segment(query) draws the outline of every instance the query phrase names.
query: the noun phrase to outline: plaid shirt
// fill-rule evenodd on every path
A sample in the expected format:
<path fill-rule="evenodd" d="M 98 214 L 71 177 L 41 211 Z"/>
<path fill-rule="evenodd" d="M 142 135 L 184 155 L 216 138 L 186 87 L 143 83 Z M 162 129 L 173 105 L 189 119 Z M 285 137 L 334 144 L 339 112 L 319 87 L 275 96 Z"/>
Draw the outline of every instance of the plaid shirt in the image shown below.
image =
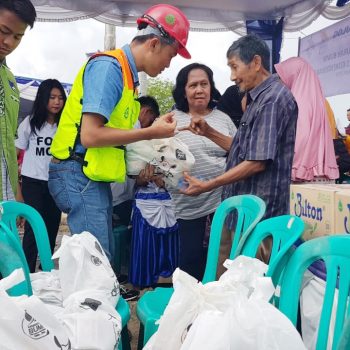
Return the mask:
<path fill-rule="evenodd" d="M 255 194 L 264 200 L 267 208 L 265 218 L 289 213 L 289 189 L 294 148 L 298 107 L 290 91 L 279 79 L 277 75 L 272 75 L 249 92 L 248 97 L 249 104 L 241 120 L 237 133 L 234 138 L 227 160 L 227 171 L 243 161 L 267 161 L 265 170 L 241 181 L 225 186 L 223 193 L 223 199 L 236 195 L 245 194 Z"/>

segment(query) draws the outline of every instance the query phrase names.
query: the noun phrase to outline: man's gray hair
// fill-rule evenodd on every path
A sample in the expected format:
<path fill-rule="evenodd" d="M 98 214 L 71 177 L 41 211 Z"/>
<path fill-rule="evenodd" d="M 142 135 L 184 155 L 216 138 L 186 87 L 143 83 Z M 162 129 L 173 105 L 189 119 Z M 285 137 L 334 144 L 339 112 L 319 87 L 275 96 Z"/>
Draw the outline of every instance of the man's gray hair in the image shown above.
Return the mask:
<path fill-rule="evenodd" d="M 269 71 L 270 69 L 270 51 L 268 46 L 265 41 L 254 35 L 246 35 L 233 42 L 233 43 L 229 48 L 227 52 L 227 58 L 229 59 L 233 56 L 237 56 L 240 60 L 246 64 L 248 64 L 253 61 L 255 54 L 261 57 L 262 64 L 265 69 Z"/>

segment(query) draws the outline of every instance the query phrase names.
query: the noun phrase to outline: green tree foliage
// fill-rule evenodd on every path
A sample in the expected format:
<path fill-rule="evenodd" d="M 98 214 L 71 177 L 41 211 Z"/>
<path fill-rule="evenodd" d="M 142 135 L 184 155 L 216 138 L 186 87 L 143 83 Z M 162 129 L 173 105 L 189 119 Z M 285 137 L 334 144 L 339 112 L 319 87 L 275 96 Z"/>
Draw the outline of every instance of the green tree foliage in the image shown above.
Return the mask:
<path fill-rule="evenodd" d="M 159 105 L 160 109 L 160 114 L 162 115 L 170 111 L 174 104 L 175 103 L 172 96 L 172 91 L 174 87 L 174 83 L 169 80 L 165 80 L 160 78 L 150 78 L 148 81 L 147 95 L 154 97 L 157 101 Z"/>

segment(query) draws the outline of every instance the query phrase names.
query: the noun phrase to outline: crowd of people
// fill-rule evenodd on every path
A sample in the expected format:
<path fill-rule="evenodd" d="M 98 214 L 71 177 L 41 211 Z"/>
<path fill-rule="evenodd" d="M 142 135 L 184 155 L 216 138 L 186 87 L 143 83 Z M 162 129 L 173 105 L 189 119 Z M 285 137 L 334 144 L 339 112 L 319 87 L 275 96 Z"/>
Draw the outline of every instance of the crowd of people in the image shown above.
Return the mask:
<path fill-rule="evenodd" d="M 324 98 L 317 75 L 309 64 L 301 58 L 292 58 L 275 66 L 277 74 L 271 74 L 269 46 L 255 35 L 242 36 L 228 47 L 226 58 L 234 84 L 222 96 L 215 86 L 213 71 L 203 63 L 190 63 L 178 72 L 173 93 L 174 109 L 160 116 L 158 103 L 151 96 L 138 96 L 138 72 L 144 72 L 154 78 L 170 65 L 172 59 L 178 54 L 187 59 L 191 57 L 186 46 L 190 27 L 188 19 L 178 8 L 170 5 L 153 5 L 137 21 L 137 32 L 131 43 L 119 49 L 95 54 L 79 70 L 68 98 L 62 86 L 56 79 L 45 79 L 39 87 L 32 112 L 17 128 L 19 94 L 14 77 L 6 64 L 6 58 L 19 44 L 28 26 L 33 27 L 36 15 L 30 0 L 5 0 L 0 2 L 0 113 L 1 135 L 1 200 L 21 200 L 38 210 L 47 225 L 51 248 L 53 252 L 62 211 L 67 214 L 67 222 L 72 235 L 88 230 L 97 238 L 112 263 L 114 258 L 113 228 L 117 225 L 132 226 L 132 232 L 129 282 L 139 288 L 154 286 L 160 277 L 170 277 L 175 268 L 179 267 L 199 280 L 203 277 L 206 260 L 206 239 L 215 210 L 225 198 L 242 194 L 255 194 L 264 200 L 267 208 L 265 218 L 289 213 L 289 186 L 292 181 L 310 181 L 320 177 L 333 182 L 342 173 L 349 171 L 349 153 L 334 151 Z M 185 144 L 196 160 L 190 173 L 185 173 L 183 183 L 176 189 L 166 187 L 161 175 L 155 173 L 155 166 L 148 165 L 136 178 L 126 177 L 125 145 L 142 140 L 161 139 L 175 136 Z M 32 230 L 27 224 L 24 232 L 23 247 L 32 273 L 36 268 L 37 250 Z M 234 233 L 234 218 L 225 226 L 225 238 L 229 247 Z M 265 241 L 260 250 L 260 258 L 267 261 L 272 242 Z M 16 154 L 22 150 L 24 155 L 19 186 Z M 166 226 L 162 226 L 155 214 L 166 216 Z M 119 218 L 113 225 L 113 213 Z M 305 95 L 305 83 L 309 95 Z"/>

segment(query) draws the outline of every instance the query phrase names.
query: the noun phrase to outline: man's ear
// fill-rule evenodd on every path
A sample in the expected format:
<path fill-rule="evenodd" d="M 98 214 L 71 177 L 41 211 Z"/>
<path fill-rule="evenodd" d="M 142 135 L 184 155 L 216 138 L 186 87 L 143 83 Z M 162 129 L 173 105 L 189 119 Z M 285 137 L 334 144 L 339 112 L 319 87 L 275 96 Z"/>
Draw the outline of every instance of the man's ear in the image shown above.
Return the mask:
<path fill-rule="evenodd" d="M 262 60 L 260 55 L 255 55 L 253 59 L 254 64 L 255 66 L 255 70 L 258 71 L 262 68 Z"/>
<path fill-rule="evenodd" d="M 160 44 L 160 42 L 159 38 L 155 37 L 152 38 L 148 40 L 148 44 L 149 48 L 153 51 L 157 49 L 157 48 Z"/>
<path fill-rule="evenodd" d="M 147 111 L 148 108 L 144 106 L 142 106 L 139 113 L 139 119 L 140 117 L 140 116 L 144 116 Z"/>

